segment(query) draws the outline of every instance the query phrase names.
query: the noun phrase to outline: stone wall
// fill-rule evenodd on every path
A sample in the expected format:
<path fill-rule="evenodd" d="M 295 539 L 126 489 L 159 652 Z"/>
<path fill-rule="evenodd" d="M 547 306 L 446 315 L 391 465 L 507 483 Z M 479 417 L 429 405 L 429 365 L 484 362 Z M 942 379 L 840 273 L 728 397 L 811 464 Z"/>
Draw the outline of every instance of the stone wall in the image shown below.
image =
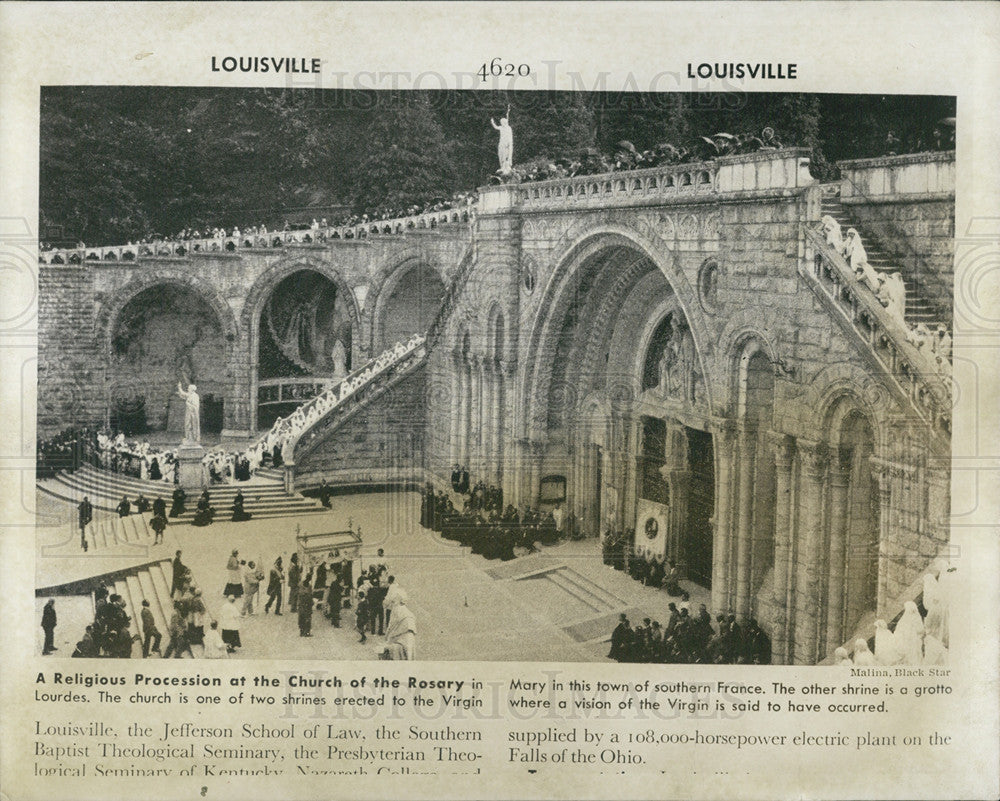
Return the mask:
<path fill-rule="evenodd" d="M 939 310 L 944 320 L 950 321 L 952 315 L 954 272 L 954 245 L 955 153 L 951 151 L 838 162 L 841 173 L 841 202 L 851 217 L 898 263 L 919 282 L 922 292 Z"/>
<path fill-rule="evenodd" d="M 426 418 L 427 375 L 425 367 L 419 367 L 390 388 L 375 401 L 361 408 L 341 426 L 337 428 L 329 439 L 298 459 L 295 466 L 296 487 L 316 486 L 323 477 L 332 485 L 343 484 L 394 482 L 399 479 L 418 480 L 422 472 Z"/>
<path fill-rule="evenodd" d="M 71 426 L 101 422 L 104 418 L 104 357 L 95 336 L 92 270 L 89 266 L 39 265 L 38 400 L 37 430 L 40 437 L 55 433 Z"/>

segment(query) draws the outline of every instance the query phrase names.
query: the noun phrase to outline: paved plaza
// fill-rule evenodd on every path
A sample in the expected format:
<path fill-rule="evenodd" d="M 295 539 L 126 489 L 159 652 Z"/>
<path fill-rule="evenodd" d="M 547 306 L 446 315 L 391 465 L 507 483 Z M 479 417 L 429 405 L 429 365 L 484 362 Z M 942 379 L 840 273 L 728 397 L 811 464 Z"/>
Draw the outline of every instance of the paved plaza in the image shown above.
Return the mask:
<path fill-rule="evenodd" d="M 161 558 L 170 560 L 178 548 L 203 592 L 209 611 L 217 617 L 226 580 L 226 563 L 233 548 L 239 549 L 241 558 L 262 562 L 265 573 L 278 555 L 287 566 L 298 533 L 320 533 L 361 525 L 364 543 L 360 567 L 367 567 L 379 547 L 385 550 L 385 563 L 407 594 L 418 623 L 417 658 L 423 660 L 544 661 L 606 661 L 609 637 L 619 612 L 626 611 L 635 624 L 646 616 L 666 622 L 670 597 L 664 591 L 651 589 L 603 564 L 597 540 L 570 541 L 508 562 L 490 561 L 418 525 L 420 497 L 415 493 L 373 493 L 335 497 L 330 513 L 292 518 L 256 520 L 236 524 L 223 520 L 204 528 L 171 524 L 162 545 L 150 547 L 138 557 L 92 554 L 69 560 L 76 541 L 65 542 L 70 508 L 39 495 L 39 511 L 47 522 L 66 517 L 66 522 L 39 529 L 39 586 L 54 584 L 58 571 L 93 563 L 91 575 Z M 299 637 L 296 616 L 287 612 L 287 585 L 283 616 L 265 615 L 259 602 L 254 615 L 242 619 L 241 638 L 244 645 L 235 659 L 289 659 L 373 660 L 383 639 L 374 635 L 362 645 L 354 626 L 353 610 L 345 610 L 339 630 L 318 613 L 313 616 L 313 638 Z M 57 645 L 68 657 L 86 622 L 86 610 L 76 615 L 76 599 L 62 598 L 56 601 L 63 614 L 57 632 Z M 693 610 L 708 599 L 707 591 L 687 582 Z"/>

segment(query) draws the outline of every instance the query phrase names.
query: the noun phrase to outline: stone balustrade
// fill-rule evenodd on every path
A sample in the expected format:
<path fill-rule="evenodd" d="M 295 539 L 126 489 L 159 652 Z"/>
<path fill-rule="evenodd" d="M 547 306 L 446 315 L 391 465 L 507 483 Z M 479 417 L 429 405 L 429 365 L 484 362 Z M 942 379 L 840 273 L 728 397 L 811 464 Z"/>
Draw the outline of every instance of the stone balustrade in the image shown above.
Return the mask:
<path fill-rule="evenodd" d="M 807 260 L 811 260 L 812 270 L 802 272 L 827 301 L 841 311 L 868 345 L 885 370 L 924 419 L 940 434 L 950 434 L 951 391 L 943 378 L 950 373 L 950 364 L 946 361 L 939 363 L 931 354 L 907 342 L 908 330 L 904 324 L 888 313 L 867 287 L 859 283 L 850 267 L 842 257 L 827 245 L 821 232 L 806 228 Z"/>
<path fill-rule="evenodd" d="M 258 381 L 258 406 L 307 401 L 329 389 L 335 382 L 333 378 L 323 379 L 312 376 L 307 377 L 266 379 Z"/>
<path fill-rule="evenodd" d="M 334 410 L 346 404 L 367 386 L 391 369 L 414 358 L 421 359 L 426 355 L 426 338 L 415 334 L 405 343 L 397 343 L 397 347 L 388 349 L 338 382 L 330 382 L 324 390 L 309 399 L 287 418 L 280 420 L 249 449 L 270 448 L 289 439 L 296 443 L 303 435 Z M 313 377 L 305 379 L 278 379 L 267 383 L 267 387 L 278 386 L 280 394 L 282 386 L 309 386 L 324 382 Z M 271 399 L 271 403 L 282 402 Z"/>
<path fill-rule="evenodd" d="M 150 258 L 185 258 L 198 255 L 234 255 L 243 249 L 279 249 L 288 246 L 309 246 L 337 240 L 362 240 L 373 236 L 398 235 L 420 230 L 429 230 L 448 225 L 468 225 L 475 216 L 475 204 L 387 220 L 365 221 L 345 226 L 329 226 L 299 230 L 277 231 L 180 240 L 158 240 L 154 242 L 101 247 L 66 248 L 43 251 L 39 253 L 39 262 L 48 265 L 133 261 Z"/>
<path fill-rule="evenodd" d="M 841 174 L 841 203 L 883 201 L 911 196 L 919 196 L 923 198 L 952 198 L 955 191 L 955 151 L 941 151 L 836 162 Z"/>
<path fill-rule="evenodd" d="M 710 161 L 602 174 L 579 176 L 520 184 L 520 206 L 527 209 L 555 206 L 566 207 L 605 205 L 610 202 L 634 203 L 639 200 L 653 200 L 665 197 L 715 192 L 718 173 L 716 165 Z"/>

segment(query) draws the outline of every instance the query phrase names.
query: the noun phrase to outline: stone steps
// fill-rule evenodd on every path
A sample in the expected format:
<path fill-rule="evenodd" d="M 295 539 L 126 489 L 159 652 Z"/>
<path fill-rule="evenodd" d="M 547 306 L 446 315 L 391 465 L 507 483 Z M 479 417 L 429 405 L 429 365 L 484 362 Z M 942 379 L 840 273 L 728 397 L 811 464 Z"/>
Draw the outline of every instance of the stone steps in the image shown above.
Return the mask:
<path fill-rule="evenodd" d="M 610 593 L 569 568 L 563 568 L 547 575 L 547 578 L 592 607 L 595 612 L 603 613 L 620 608 L 626 604 Z"/>
<path fill-rule="evenodd" d="M 88 497 L 96 510 L 114 511 L 124 494 L 133 502 L 140 492 L 151 502 L 158 497 L 163 498 L 169 507 L 173 486 L 162 482 L 156 482 L 99 470 L 90 465 L 84 465 L 72 473 L 61 471 L 54 477 L 37 483 L 40 490 L 63 501 L 78 504 L 84 496 Z M 235 485 L 222 485 L 209 488 L 210 502 L 219 519 L 230 511 L 237 491 L 242 491 L 245 498 L 245 510 L 257 518 L 269 518 L 323 512 L 323 507 L 316 501 L 303 496 L 286 493 L 280 484 L 260 483 L 242 483 Z M 196 499 L 193 493 L 188 496 L 186 514 L 172 518 L 171 522 L 189 522 L 193 519 Z"/>
<path fill-rule="evenodd" d="M 829 215 L 836 220 L 845 234 L 847 229 L 853 227 L 861 234 L 870 265 L 879 272 L 901 272 L 906 286 L 906 307 L 905 318 L 908 324 L 912 326 L 922 322 L 932 328 L 940 321 L 940 315 L 935 305 L 922 294 L 920 283 L 902 267 L 857 225 L 836 198 L 824 194 L 821 201 L 821 216 Z"/>

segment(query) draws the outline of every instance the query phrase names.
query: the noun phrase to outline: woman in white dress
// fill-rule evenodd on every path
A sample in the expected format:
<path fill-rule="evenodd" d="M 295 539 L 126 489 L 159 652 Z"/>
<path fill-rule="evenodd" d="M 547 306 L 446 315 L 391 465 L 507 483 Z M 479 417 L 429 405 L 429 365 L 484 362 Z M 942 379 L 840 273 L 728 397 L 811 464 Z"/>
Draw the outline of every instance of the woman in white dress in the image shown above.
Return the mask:
<path fill-rule="evenodd" d="M 923 584 L 923 593 L 922 602 L 927 612 L 924 622 L 925 631 L 928 636 L 933 637 L 940 641 L 942 638 L 944 626 L 944 609 L 943 600 L 940 595 L 937 579 L 929 573 L 924 575 Z"/>
<path fill-rule="evenodd" d="M 844 256 L 854 272 L 857 279 L 860 283 L 866 284 L 873 293 L 878 292 L 879 286 L 878 273 L 868 264 L 867 253 L 855 228 L 849 228 L 845 244 Z"/>
<path fill-rule="evenodd" d="M 899 663 L 900 656 L 895 641 L 895 635 L 889 629 L 884 619 L 878 619 L 875 623 L 875 661 L 880 665 L 895 665 Z"/>
<path fill-rule="evenodd" d="M 875 657 L 869 649 L 867 641 L 859 637 L 855 642 L 853 658 L 853 664 L 856 666 L 876 666 Z"/>
<path fill-rule="evenodd" d="M 924 625 L 916 604 L 912 601 L 907 601 L 904 605 L 904 611 L 896 625 L 894 634 L 897 648 L 900 652 L 902 664 L 915 666 L 921 664 L 923 657 L 923 647 Z"/>
<path fill-rule="evenodd" d="M 844 248 L 844 242 L 840 224 L 831 216 L 827 215 L 822 218 L 822 226 L 825 234 L 826 242 L 838 253 L 842 253 Z"/>

